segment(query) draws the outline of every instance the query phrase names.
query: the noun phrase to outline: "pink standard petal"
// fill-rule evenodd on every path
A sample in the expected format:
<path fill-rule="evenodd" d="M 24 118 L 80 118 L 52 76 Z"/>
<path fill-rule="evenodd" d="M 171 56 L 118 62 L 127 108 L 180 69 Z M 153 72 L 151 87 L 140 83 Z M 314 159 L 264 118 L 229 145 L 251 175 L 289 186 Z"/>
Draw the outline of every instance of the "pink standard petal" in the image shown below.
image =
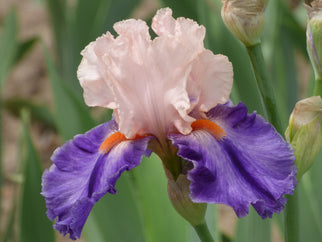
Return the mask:
<path fill-rule="evenodd" d="M 182 43 L 185 47 L 192 50 L 197 49 L 201 52 L 204 48 L 203 41 L 205 37 L 205 30 L 204 26 L 198 24 L 194 21 L 190 19 L 179 17 L 176 21 L 172 16 L 172 10 L 169 8 L 164 8 L 159 10 L 158 10 L 152 21 L 152 28 L 158 36 L 165 36 L 169 38 L 173 37 L 174 41 L 178 41 Z"/>
<path fill-rule="evenodd" d="M 196 90 L 198 90 L 199 97 L 196 109 L 202 112 L 206 112 L 217 105 L 218 103 L 222 104 L 226 103 L 229 99 L 230 94 L 233 82 L 233 68 L 231 63 L 226 56 L 220 55 L 214 55 L 210 50 L 204 50 L 195 61 L 192 68 L 189 78 L 188 86 L 193 86 L 189 88 L 190 91 L 189 96 L 196 97 Z"/>
<path fill-rule="evenodd" d="M 113 90 L 114 96 L 117 106 L 114 113 L 119 124 L 120 131 L 128 137 L 132 137 L 138 134 L 144 134 L 149 133 L 163 139 L 170 131 L 178 130 L 182 133 L 187 133 L 191 131 L 190 124 L 194 119 L 187 115 L 190 108 L 190 102 L 186 88 L 188 75 L 190 74 L 192 64 L 194 60 L 202 50 L 202 38 L 199 45 L 194 49 L 186 44 L 182 44 L 175 36 L 161 36 L 151 41 L 146 23 L 140 20 L 135 20 L 131 19 L 117 23 L 114 27 L 119 36 L 113 41 L 108 41 L 103 38 L 99 38 L 96 42 L 94 49 L 96 55 L 99 60 L 104 66 L 103 74 L 111 90 Z M 184 27 L 189 23 L 184 23 Z M 173 21 L 177 21 L 171 17 Z"/>
<path fill-rule="evenodd" d="M 84 95 L 86 103 L 91 106 L 101 106 L 113 109 L 115 118 L 119 126 L 119 131 L 131 138 L 137 135 L 152 134 L 163 140 L 170 132 L 179 132 L 187 135 L 191 130 L 191 123 L 195 120 L 189 114 L 197 104 L 198 111 L 206 111 L 218 103 L 222 103 L 228 100 L 232 77 L 231 64 L 221 56 L 216 56 L 204 49 L 203 42 L 205 34 L 205 28 L 192 20 L 183 18 L 173 19 L 171 9 L 167 8 L 158 11 L 152 22 L 152 28 L 159 36 L 152 40 L 149 34 L 149 29 L 144 21 L 131 19 L 115 23 L 114 28 L 119 35 L 116 39 L 109 33 L 99 38 L 88 46 L 82 53 L 84 57 L 78 71 L 78 75 L 84 90 Z"/>
<path fill-rule="evenodd" d="M 77 76 L 84 91 L 84 97 L 85 103 L 89 106 L 100 106 L 113 109 L 116 108 L 113 91 L 108 84 L 106 80 L 107 78 L 104 74 L 102 66 L 94 51 L 95 46 L 97 42 L 91 42 L 81 53 L 84 57 L 82 60 L 77 72 Z M 111 37 L 107 35 L 100 38 L 107 39 Z"/>

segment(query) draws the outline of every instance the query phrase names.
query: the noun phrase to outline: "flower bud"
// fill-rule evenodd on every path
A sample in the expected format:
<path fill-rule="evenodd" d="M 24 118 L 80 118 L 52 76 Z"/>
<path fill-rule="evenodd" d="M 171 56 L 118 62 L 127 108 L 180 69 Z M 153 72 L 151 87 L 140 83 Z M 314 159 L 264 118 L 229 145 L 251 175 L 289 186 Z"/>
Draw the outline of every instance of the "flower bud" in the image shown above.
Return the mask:
<path fill-rule="evenodd" d="M 322 132 L 321 128 L 322 112 L 322 100 L 320 96 L 315 96 L 313 97 L 307 98 L 297 102 L 289 120 L 289 125 L 286 131 L 285 135 L 287 140 L 292 146 L 295 152 L 296 161 L 295 162 L 298 168 L 298 172 L 297 176 L 299 178 L 310 168 L 319 152 L 321 148 L 322 142 Z"/>
<path fill-rule="evenodd" d="M 190 182 L 187 178 L 188 175 L 180 174 L 176 181 L 168 179 L 168 192 L 170 200 L 173 206 L 179 214 L 189 222 L 192 226 L 196 226 L 204 223 L 205 222 L 204 218 L 207 206 L 207 204 L 203 203 L 195 203 L 191 201 L 190 196 L 190 192 L 189 188 Z"/>
<path fill-rule="evenodd" d="M 247 46 L 252 46 L 260 43 L 260 36 L 262 32 L 264 25 L 264 13 L 268 0 L 222 0 L 223 4 L 221 12 L 222 17 L 225 24 L 230 31 L 241 41 Z"/>
<path fill-rule="evenodd" d="M 311 5 L 305 5 L 308 13 L 308 18 L 309 18 L 307 26 L 307 49 L 315 74 L 316 79 L 321 79 L 322 77 L 322 1 L 320 0 L 316 0 L 309 3 L 307 3 Z"/>

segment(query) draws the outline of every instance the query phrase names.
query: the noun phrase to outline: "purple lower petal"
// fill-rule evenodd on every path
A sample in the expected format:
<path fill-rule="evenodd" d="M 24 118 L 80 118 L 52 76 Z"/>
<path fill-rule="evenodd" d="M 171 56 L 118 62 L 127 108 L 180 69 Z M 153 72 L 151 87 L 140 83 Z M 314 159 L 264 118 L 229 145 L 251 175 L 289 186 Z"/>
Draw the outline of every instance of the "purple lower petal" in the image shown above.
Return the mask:
<path fill-rule="evenodd" d="M 282 210 L 286 201 L 283 194 L 292 194 L 296 184 L 296 168 L 292 149 L 275 130 L 275 129 L 260 116 L 255 113 L 247 115 L 247 108 L 241 102 L 238 106 L 218 105 L 207 114 L 209 119 L 219 125 L 227 135 L 219 141 L 205 130 L 197 130 L 186 136 L 178 134 L 172 134 L 170 138 L 178 149 L 178 155 L 194 164 L 194 168 L 189 171 L 188 177 L 191 182 L 190 187 L 191 197 L 194 202 L 221 203 L 231 206 L 239 217 L 247 216 L 248 212 L 251 203 L 262 218 L 271 217 L 274 212 L 278 213 Z"/>
<path fill-rule="evenodd" d="M 111 134 L 118 130 L 117 123 L 113 120 L 96 127 L 85 134 L 75 136 L 74 139 L 67 142 L 61 147 L 56 150 L 51 158 L 54 163 L 50 168 L 44 172 L 42 180 L 42 195 L 46 198 L 47 212 L 48 217 L 52 220 L 57 219 L 54 226 L 60 233 L 65 234 L 69 233 L 71 239 L 75 239 L 79 238 L 83 227 L 92 208 L 97 201 L 108 192 L 114 194 L 116 193 L 115 184 L 123 171 L 132 169 L 140 164 L 143 155 L 149 156 L 151 152 L 146 148 L 150 137 L 146 137 L 141 139 L 123 141 L 116 145 L 106 154 L 99 152 L 99 148 L 103 141 Z"/>

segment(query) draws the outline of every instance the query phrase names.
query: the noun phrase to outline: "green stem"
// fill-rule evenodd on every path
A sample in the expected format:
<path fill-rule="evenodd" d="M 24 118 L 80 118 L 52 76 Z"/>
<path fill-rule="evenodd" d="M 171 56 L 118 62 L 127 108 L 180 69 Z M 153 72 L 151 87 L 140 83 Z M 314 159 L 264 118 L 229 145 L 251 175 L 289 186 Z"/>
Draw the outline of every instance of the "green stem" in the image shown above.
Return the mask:
<path fill-rule="evenodd" d="M 298 193 L 297 189 L 296 189 L 293 196 L 288 196 L 288 201 L 286 205 L 285 212 L 285 242 L 298 242 L 300 241 L 299 234 L 299 220 L 298 199 Z"/>
<path fill-rule="evenodd" d="M 247 49 L 251 62 L 256 80 L 265 114 L 270 122 L 274 125 L 278 132 L 282 134 L 283 132 L 278 115 L 276 103 L 272 86 L 269 80 L 268 75 L 265 64 L 262 52 L 261 45 L 260 43 L 253 46 L 248 46 Z"/>
<path fill-rule="evenodd" d="M 315 82 L 314 92 L 314 96 L 321 96 L 322 98 L 322 77 L 317 77 L 317 78 Z"/>
<path fill-rule="evenodd" d="M 214 240 L 207 226 L 206 222 L 203 223 L 195 226 L 194 227 L 194 228 L 199 237 L 201 241 L 202 242 L 214 242 Z"/>

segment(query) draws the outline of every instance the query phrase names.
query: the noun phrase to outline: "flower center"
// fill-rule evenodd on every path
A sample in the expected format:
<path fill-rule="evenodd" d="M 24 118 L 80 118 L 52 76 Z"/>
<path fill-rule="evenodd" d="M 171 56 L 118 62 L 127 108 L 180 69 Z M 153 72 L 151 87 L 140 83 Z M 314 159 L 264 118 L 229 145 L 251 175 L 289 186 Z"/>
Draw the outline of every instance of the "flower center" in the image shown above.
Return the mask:
<path fill-rule="evenodd" d="M 139 139 L 145 137 L 145 136 L 136 135 L 135 138 L 131 139 L 126 138 L 126 136 L 120 132 L 117 132 L 110 135 L 104 140 L 99 148 L 99 152 L 105 154 L 107 154 L 113 147 L 121 142 L 129 140 L 134 140 Z"/>
<path fill-rule="evenodd" d="M 207 131 L 215 137 L 218 141 L 222 139 L 227 135 L 223 129 L 220 126 L 213 122 L 209 120 L 204 119 L 200 119 L 195 121 L 191 124 L 192 129 L 195 130 L 200 130 L 202 129 Z"/>

